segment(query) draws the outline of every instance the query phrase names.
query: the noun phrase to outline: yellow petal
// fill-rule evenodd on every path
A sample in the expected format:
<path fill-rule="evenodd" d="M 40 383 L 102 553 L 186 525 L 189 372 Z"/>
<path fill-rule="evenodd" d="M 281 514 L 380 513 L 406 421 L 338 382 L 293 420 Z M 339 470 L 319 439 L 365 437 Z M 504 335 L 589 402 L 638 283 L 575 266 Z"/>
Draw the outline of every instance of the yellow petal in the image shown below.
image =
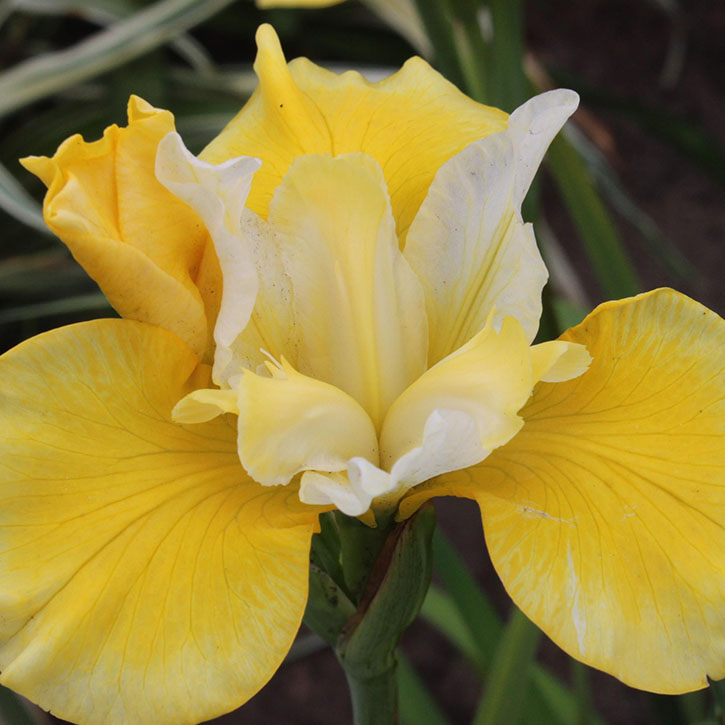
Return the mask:
<path fill-rule="evenodd" d="M 287 484 L 298 472 L 309 470 L 336 472 L 346 470 L 348 459 L 359 456 L 378 462 L 377 436 L 371 420 L 359 404 L 348 395 L 331 385 L 300 374 L 283 360 L 283 367 L 274 371 L 273 377 L 264 377 L 248 371 L 244 373 L 238 383 L 239 433 L 239 455 L 245 468 L 255 480 L 265 485 Z"/>
<path fill-rule="evenodd" d="M 508 120 L 504 112 L 478 104 L 468 98 L 419 58 L 410 59 L 399 72 L 378 83 L 371 83 L 353 71 L 338 75 L 323 69 L 305 59 L 298 59 L 287 65 L 276 35 L 270 26 L 262 25 L 257 32 L 258 55 L 254 66 L 261 83 L 251 100 L 200 156 L 213 164 L 241 155 L 253 155 L 262 159 L 264 165 L 255 177 L 248 203 L 252 210 L 265 217 L 274 191 L 295 157 L 309 153 L 329 153 L 333 155 L 362 151 L 378 161 L 383 169 L 391 197 L 398 232 L 403 238 L 423 199 L 437 167 L 473 141 L 504 129 Z"/>
<path fill-rule="evenodd" d="M 299 369 L 304 373 L 339 387 L 358 401 L 377 425 L 395 397 L 425 370 L 427 330 L 422 289 L 399 250 L 382 173 L 375 161 L 358 153 L 336 158 L 312 154 L 297 160 L 278 189 L 270 209 L 269 224 L 278 236 L 279 249 L 294 292 L 292 305 L 295 317 Z"/>
<path fill-rule="evenodd" d="M 515 438 L 474 469 L 444 477 L 437 491 L 473 497 L 480 503 L 489 551 L 502 581 L 518 606 L 567 652 L 633 686 L 658 692 L 675 694 L 707 686 L 706 675 L 716 680 L 725 677 L 725 375 L 722 352 L 725 347 L 725 322 L 714 313 L 673 290 L 660 290 L 630 299 L 602 305 L 563 338 L 586 345 L 593 355 L 592 369 L 574 382 L 539 385 L 523 413 L 526 425 Z M 408 503 L 408 511 L 421 501 Z"/>
<path fill-rule="evenodd" d="M 52 158 L 30 157 L 21 161 L 26 168 L 40 177 L 48 187 L 44 203 L 44 217 L 50 229 L 60 237 L 122 316 L 154 324 L 174 332 L 187 342 L 196 353 L 202 354 L 210 344 L 221 284 L 219 268 L 205 228 L 198 216 L 166 190 L 156 179 L 154 172 L 156 149 L 160 139 L 175 128 L 173 117 L 168 111 L 157 110 L 137 97 L 131 97 L 128 110 L 129 125 L 125 128 L 108 127 L 100 141 L 86 143 L 78 134 L 65 141 Z"/>
<path fill-rule="evenodd" d="M 128 320 L 89 322 L 56 330 L 30 340 L 0 358 L 0 655 L 1 681 L 64 719 L 86 723 L 197 723 L 233 709 L 251 697 L 274 673 L 294 638 L 305 607 L 309 545 L 316 509 L 302 506 L 292 489 L 264 489 L 250 480 L 238 463 L 234 428 L 225 419 L 187 428 L 170 422 L 171 407 L 185 393 L 197 359 L 181 340 L 164 330 Z"/>
<path fill-rule="evenodd" d="M 498 333 L 491 323 L 463 347 L 429 370 L 400 395 L 388 412 L 381 433 L 381 459 L 383 467 L 409 486 L 448 471 L 470 466 L 486 457 L 494 448 L 502 445 L 518 432 L 523 422 L 517 414 L 530 395 L 533 386 L 532 369 L 528 344 L 522 327 L 513 317 L 507 317 Z"/>
<path fill-rule="evenodd" d="M 434 364 L 464 344 L 484 326 L 494 307 L 498 321 L 509 315 L 519 320 L 530 342 L 535 337 L 541 314 L 541 291 L 549 275 L 538 250 L 531 225 L 522 223 L 521 204 L 546 148 L 579 102 L 573 91 L 557 90 L 533 98 L 513 113 L 506 131 L 476 141 L 445 163 L 438 171 L 426 197 L 409 230 L 404 253 L 424 287 L 430 330 L 429 364 Z"/>

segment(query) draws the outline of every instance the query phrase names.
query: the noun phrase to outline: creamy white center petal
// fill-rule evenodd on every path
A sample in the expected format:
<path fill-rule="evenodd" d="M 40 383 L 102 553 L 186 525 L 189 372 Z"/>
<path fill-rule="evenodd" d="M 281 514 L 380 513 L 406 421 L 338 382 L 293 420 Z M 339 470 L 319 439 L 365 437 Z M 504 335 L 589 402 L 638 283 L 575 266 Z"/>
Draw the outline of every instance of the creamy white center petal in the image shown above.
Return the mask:
<path fill-rule="evenodd" d="M 534 174 L 549 144 L 578 103 L 578 97 L 572 91 L 553 91 L 533 98 L 511 115 L 507 130 L 472 143 L 440 168 L 409 231 L 404 254 L 424 286 L 430 329 L 429 364 L 434 364 L 464 344 L 483 327 L 492 309 L 497 309 L 496 325 L 506 314 L 516 317 L 524 328 L 529 343 L 535 337 L 541 313 L 541 291 L 549 276 L 538 250 L 531 225 L 522 223 L 521 206 Z"/>
<path fill-rule="evenodd" d="M 173 414 L 181 423 L 201 422 L 223 413 L 238 415 L 238 451 L 243 466 L 254 479 L 267 486 L 299 482 L 300 500 L 313 505 L 333 505 L 349 515 L 362 515 L 372 506 L 392 506 L 407 489 L 440 474 L 475 465 L 516 435 L 523 423 L 518 414 L 538 380 L 557 382 L 579 376 L 591 362 L 585 347 L 560 340 L 529 347 L 537 328 L 546 273 L 529 224 L 522 223 L 519 207 L 548 144 L 577 103 L 575 94 L 561 92 L 539 96 L 511 115 L 508 130 L 472 144 L 441 167 L 400 251 L 385 180 L 377 161 L 362 154 L 330 155 L 312 154 L 297 158 L 276 190 L 266 220 L 242 207 L 256 162 L 239 158 L 215 168 L 192 159 L 175 136 L 165 140 L 156 168 L 164 184 L 190 203 L 208 224 L 224 273 L 222 313 L 217 324 L 214 381 L 221 389 L 195 391 L 178 403 Z"/>

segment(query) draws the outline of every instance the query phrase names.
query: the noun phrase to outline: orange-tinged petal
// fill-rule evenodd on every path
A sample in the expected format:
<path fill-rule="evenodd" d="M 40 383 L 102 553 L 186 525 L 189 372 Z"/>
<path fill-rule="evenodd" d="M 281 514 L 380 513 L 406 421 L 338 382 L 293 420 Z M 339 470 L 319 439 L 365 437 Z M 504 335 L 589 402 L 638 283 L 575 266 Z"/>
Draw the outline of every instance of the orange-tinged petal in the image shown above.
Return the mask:
<path fill-rule="evenodd" d="M 661 290 L 601 306 L 562 339 L 586 345 L 593 358 L 591 369 L 577 380 L 558 384 L 540 383 L 522 414 L 526 421 L 520 434 L 477 467 L 447 476 L 404 502 L 403 514 L 408 514 L 432 493 L 463 495 L 479 501 L 490 553 L 501 579 L 517 605 L 568 653 L 639 688 L 673 694 L 707 686 L 707 678 L 725 678 L 725 374 L 722 352 L 725 347 L 725 322 L 714 313 L 673 290 Z"/>
<path fill-rule="evenodd" d="M 438 167 L 473 141 L 507 128 L 507 113 L 471 101 L 420 58 L 412 58 L 397 73 L 377 83 L 370 83 L 358 73 L 351 71 L 338 75 L 301 58 L 286 64 L 277 36 L 269 25 L 262 25 L 257 32 L 258 53 L 255 68 L 260 80 L 260 86 L 248 103 L 200 156 L 214 164 L 236 156 L 252 155 L 262 159 L 263 165 L 254 180 L 247 206 L 265 217 L 272 194 L 295 157 L 305 154 L 364 152 L 378 161 L 383 169 L 391 197 L 398 233 L 403 237 L 422 201 Z"/>
<path fill-rule="evenodd" d="M 235 708 L 252 696 L 276 670 L 295 636 L 306 603 L 309 541 L 315 526 L 316 508 L 301 505 L 293 488 L 264 489 L 250 480 L 238 463 L 234 419 L 185 427 L 170 422 L 171 408 L 187 390 L 198 359 L 184 343 L 168 331 L 125 319 L 68 326 L 29 340 L 0 358 L 0 654 L 1 682 L 66 719 L 86 723 L 196 723 Z"/>
<path fill-rule="evenodd" d="M 138 97 L 129 100 L 127 128 L 107 127 L 102 139 L 87 144 L 78 134 L 66 140 L 52 157 L 28 157 L 21 162 L 49 187 L 44 202 L 44 217 L 50 229 L 62 239 L 77 260 L 98 284 L 113 306 L 122 316 L 160 326 L 177 334 L 200 355 L 208 348 L 221 295 L 221 276 L 217 260 L 206 229 L 198 216 L 157 181 L 154 168 L 157 145 L 166 134 L 175 129 L 172 113 L 154 108 Z"/>

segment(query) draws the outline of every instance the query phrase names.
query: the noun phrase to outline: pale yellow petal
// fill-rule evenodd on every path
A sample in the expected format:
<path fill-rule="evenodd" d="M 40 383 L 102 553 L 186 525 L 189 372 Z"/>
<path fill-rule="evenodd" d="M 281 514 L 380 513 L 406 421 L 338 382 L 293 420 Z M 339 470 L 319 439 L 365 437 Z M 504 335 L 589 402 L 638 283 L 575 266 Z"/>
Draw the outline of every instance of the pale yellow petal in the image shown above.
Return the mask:
<path fill-rule="evenodd" d="M 534 382 L 542 381 L 553 383 L 566 381 L 579 376 L 587 370 L 591 363 L 591 357 L 585 345 L 561 340 L 555 340 L 532 346 L 531 354 Z"/>
<path fill-rule="evenodd" d="M 398 248 L 389 201 L 380 169 L 373 160 L 357 153 L 336 158 L 312 154 L 297 160 L 276 192 L 268 222 L 278 236 L 278 244 L 293 290 L 293 307 L 296 329 L 299 371 L 336 386 L 357 400 L 377 425 L 395 397 L 424 371 L 427 345 L 427 324 L 421 287 Z"/>
<path fill-rule="evenodd" d="M 197 723 L 238 707 L 264 685 L 277 668 L 295 636 L 306 604 L 309 540 L 315 526 L 315 508 L 301 505 L 292 489 L 265 489 L 250 480 L 238 463 L 234 428 L 224 419 L 188 428 L 171 423 L 170 409 L 187 391 L 197 358 L 182 341 L 164 330 L 132 321 L 114 320 L 77 324 L 33 338 L 0 358 L 0 664 L 1 681 L 66 720 L 103 725 L 119 723 Z"/>
<path fill-rule="evenodd" d="M 474 142 L 445 163 L 438 171 L 425 199 L 409 230 L 404 253 L 424 287 L 430 331 L 429 363 L 434 364 L 464 344 L 484 326 L 492 310 L 496 309 L 497 321 L 510 314 L 521 323 L 530 342 L 535 338 L 541 314 L 541 292 L 548 276 L 530 224 L 524 224 L 521 215 L 521 204 L 535 172 L 549 143 L 576 107 L 579 98 L 571 91 L 561 90 L 547 93 L 530 100 L 511 115 L 508 130 Z"/>
<path fill-rule="evenodd" d="M 195 390 L 184 397 L 176 404 L 172 411 L 172 418 L 175 422 L 183 424 L 190 424 L 206 422 L 224 413 L 238 414 L 237 391 L 230 389 L 207 389 Z"/>
<path fill-rule="evenodd" d="M 473 141 L 506 128 L 507 115 L 501 111 L 475 103 L 419 58 L 410 59 L 399 72 L 378 83 L 370 83 L 358 73 L 350 71 L 340 75 L 327 71 L 304 59 L 298 59 L 287 65 L 276 35 L 270 26 L 262 25 L 257 33 L 258 53 L 255 68 L 261 84 L 250 101 L 217 138 L 202 152 L 201 158 L 216 163 L 241 155 L 254 155 L 262 159 L 263 165 L 254 181 L 248 204 L 253 211 L 265 217 L 274 191 L 296 156 L 309 153 L 329 153 L 333 155 L 362 151 L 378 161 L 383 169 L 392 200 L 393 213 L 399 234 L 403 237 L 426 193 L 435 172 L 441 164 Z"/>
<path fill-rule="evenodd" d="M 128 110 L 129 124 L 127 128 L 109 127 L 101 140 L 87 144 L 78 134 L 65 141 L 52 158 L 30 157 L 22 161 L 26 168 L 40 177 L 48 187 L 44 203 L 44 217 L 51 230 L 61 238 L 78 261 L 98 284 L 111 303 L 122 316 L 154 324 L 175 332 L 200 354 L 209 348 L 221 287 L 220 271 L 206 229 L 197 215 L 162 186 L 154 176 L 154 163 L 158 141 L 175 128 L 172 113 L 156 109 L 140 99 L 132 96 Z"/>
<path fill-rule="evenodd" d="M 465 346 L 436 365 L 415 382 L 394 402 L 385 419 L 380 438 L 382 467 L 390 471 L 397 480 L 410 486 L 447 471 L 470 466 L 486 457 L 493 449 L 505 443 L 518 432 L 523 422 L 517 413 L 527 400 L 533 387 L 532 368 L 528 345 L 521 325 L 512 317 L 504 320 L 501 330 L 497 332 L 491 323 Z"/>
<path fill-rule="evenodd" d="M 299 472 L 309 470 L 328 472 L 344 471 L 350 458 L 360 456 L 378 462 L 378 443 L 373 423 L 357 402 L 344 392 L 324 382 L 302 375 L 283 361 L 283 368 L 275 370 L 272 378 L 245 371 L 237 385 L 239 416 L 238 422 L 239 454 L 244 467 L 255 480 L 265 485 L 287 484 Z"/>
<path fill-rule="evenodd" d="M 707 686 L 706 676 L 716 680 L 725 677 L 725 444 L 725 322 L 714 313 L 673 290 L 660 290 L 631 299 L 602 305 L 562 339 L 586 345 L 593 357 L 591 369 L 575 381 L 556 384 L 541 383 L 523 412 L 525 428 L 511 441 L 474 469 L 442 477 L 437 492 L 475 497 L 480 504 L 488 547 L 501 579 L 517 605 L 568 653 L 639 688 L 674 694 Z M 424 493 L 406 504 L 406 514 L 419 504 Z"/>

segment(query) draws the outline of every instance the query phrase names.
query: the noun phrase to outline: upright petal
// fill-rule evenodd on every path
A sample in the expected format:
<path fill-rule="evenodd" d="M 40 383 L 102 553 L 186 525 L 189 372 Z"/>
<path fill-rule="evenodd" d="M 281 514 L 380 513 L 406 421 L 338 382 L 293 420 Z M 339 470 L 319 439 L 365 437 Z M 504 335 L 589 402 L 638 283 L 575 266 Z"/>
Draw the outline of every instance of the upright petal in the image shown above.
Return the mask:
<path fill-rule="evenodd" d="M 486 538 L 494 565 L 513 599 L 551 638 L 570 654 L 639 688 L 673 694 L 707 686 L 707 678 L 725 678 L 725 374 L 722 352 L 725 347 L 725 323 L 717 315 L 673 290 L 661 290 L 599 307 L 563 339 L 586 344 L 594 357 L 590 371 L 572 383 L 541 383 L 523 412 L 525 428 L 511 441 L 474 469 L 445 477 L 437 486 L 438 492 L 474 497 L 480 503 Z M 421 503 L 421 494 L 406 503 L 406 513 Z"/>
<path fill-rule="evenodd" d="M 131 97 L 128 108 L 128 128 L 109 127 L 101 140 L 87 144 L 78 134 L 65 141 L 52 158 L 30 157 L 22 161 L 26 168 L 40 177 L 48 188 L 44 203 L 44 217 L 50 229 L 62 239 L 77 260 L 97 283 L 121 316 L 161 326 L 177 334 L 199 354 L 209 348 L 221 287 L 219 267 L 205 227 L 197 215 L 162 186 L 154 175 L 154 162 L 159 141 L 175 127 L 172 113 L 156 109 L 137 97 Z"/>
<path fill-rule="evenodd" d="M 256 158 L 248 157 L 235 158 L 218 165 L 212 165 L 198 159 L 186 149 L 178 133 L 170 133 L 159 142 L 156 160 L 156 177 L 168 190 L 191 207 L 201 218 L 209 231 L 219 260 L 224 283 L 217 323 L 214 329 L 215 351 L 213 378 L 218 385 L 229 378 L 233 354 L 231 347 L 250 320 L 258 292 L 258 277 L 250 241 L 242 237 L 242 219 L 252 179 L 260 164 Z"/>
<path fill-rule="evenodd" d="M 56 330 L 28 341 L 0 358 L 0 639 L 0 681 L 63 718 L 82 723 L 196 723 L 235 708 L 254 694 L 276 670 L 295 635 L 305 607 L 309 543 L 315 524 L 315 508 L 300 505 L 293 489 L 264 489 L 250 480 L 238 463 L 234 428 L 226 419 L 185 428 L 170 422 L 171 406 L 186 392 L 197 358 L 183 342 L 167 331 L 124 320 L 86 323 Z"/>
<path fill-rule="evenodd" d="M 464 344 L 483 327 L 491 310 L 495 308 L 498 321 L 509 315 L 516 317 L 524 328 L 529 342 L 535 337 L 541 313 L 541 292 L 548 275 L 538 250 L 531 225 L 522 223 L 521 203 L 549 143 L 576 107 L 579 98 L 571 91 L 560 90 L 543 94 L 529 101 L 511 115 L 508 130 L 474 142 L 448 161 L 439 169 L 424 201 L 409 230 L 404 254 L 424 286 L 430 329 L 429 363 L 434 364 Z"/>
<path fill-rule="evenodd" d="M 402 239 L 425 195 L 436 170 L 442 163 L 473 141 L 506 128 L 507 116 L 504 112 L 476 103 L 467 97 L 419 58 L 412 58 L 397 73 L 377 83 L 371 83 L 352 70 L 339 76 L 304 59 L 297 59 L 287 65 L 276 35 L 270 26 L 262 25 L 257 32 L 258 53 L 255 68 L 260 80 L 260 86 L 249 102 L 202 154 L 205 160 L 217 163 L 236 156 L 253 154 L 263 159 L 263 166 L 254 181 L 249 199 L 250 209 L 265 217 L 274 191 L 296 156 L 306 154 L 363 152 L 375 158 L 382 166 L 389 189 L 398 232 Z"/>
<path fill-rule="evenodd" d="M 342 389 L 361 404 L 378 426 L 389 404 L 425 370 L 427 330 L 422 289 L 398 248 L 389 200 L 380 168 L 373 160 L 359 153 L 336 158 L 312 154 L 297 160 L 278 189 L 270 209 L 269 223 L 277 234 L 279 247 L 292 287 L 299 371 Z"/>

